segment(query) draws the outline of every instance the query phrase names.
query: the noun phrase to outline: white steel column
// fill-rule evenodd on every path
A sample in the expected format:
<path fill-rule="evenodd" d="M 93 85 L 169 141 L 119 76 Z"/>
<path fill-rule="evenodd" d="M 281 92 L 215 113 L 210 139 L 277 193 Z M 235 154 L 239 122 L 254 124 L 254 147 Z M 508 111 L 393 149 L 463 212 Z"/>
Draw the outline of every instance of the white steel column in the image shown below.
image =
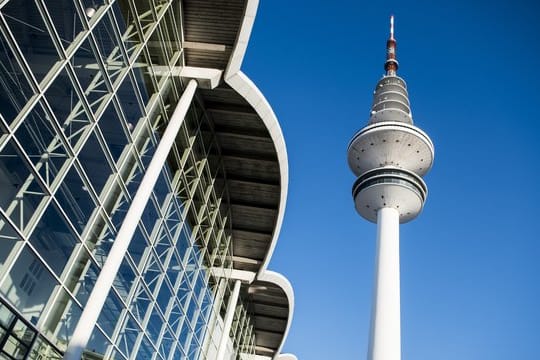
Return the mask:
<path fill-rule="evenodd" d="M 234 286 L 233 291 L 229 299 L 225 316 L 224 322 L 224 326 L 216 358 L 216 360 L 224 360 L 227 347 L 227 343 L 230 338 L 229 336 L 239 296 L 241 281 L 236 279 Z"/>
<path fill-rule="evenodd" d="M 377 251 L 376 270 L 375 289 L 368 360 L 401 360 L 400 322 L 400 280 L 399 257 L 399 212 L 393 208 L 381 208 L 377 214 Z"/>
<path fill-rule="evenodd" d="M 151 161 L 147 169 L 118 233 L 111 249 L 80 317 L 63 359 L 68 360 L 80 360 L 111 288 L 116 275 L 130 243 L 149 198 L 173 144 L 194 96 L 197 85 L 196 80 L 190 80 L 173 113 Z"/>

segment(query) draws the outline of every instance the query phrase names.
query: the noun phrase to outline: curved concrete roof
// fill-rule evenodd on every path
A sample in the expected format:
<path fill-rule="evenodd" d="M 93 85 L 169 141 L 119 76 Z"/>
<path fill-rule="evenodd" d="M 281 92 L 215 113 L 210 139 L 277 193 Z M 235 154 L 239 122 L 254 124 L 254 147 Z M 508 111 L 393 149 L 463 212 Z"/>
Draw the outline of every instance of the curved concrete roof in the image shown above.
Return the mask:
<path fill-rule="evenodd" d="M 255 280 L 245 288 L 254 318 L 257 354 L 283 360 L 297 360 L 293 355 L 279 355 L 289 330 L 294 309 L 294 295 L 291 284 L 283 275 L 266 270 L 276 245 L 284 216 L 288 187 L 288 161 L 285 143 L 279 123 L 270 105 L 256 85 L 240 70 L 257 11 L 258 0 L 235 0 L 203 2 L 195 0 L 183 0 L 184 22 L 184 62 L 186 66 L 214 68 L 224 70 L 222 84 L 211 90 L 200 89 L 198 93 L 207 113 L 214 123 L 213 131 L 221 147 L 220 154 L 223 161 L 232 217 L 233 265 L 235 269 L 258 273 Z"/>
<path fill-rule="evenodd" d="M 262 352 L 266 348 L 271 348 L 274 350 L 273 355 L 274 360 L 279 355 L 289 331 L 294 311 L 294 294 L 293 289 L 289 281 L 282 275 L 276 272 L 267 270 L 260 274 L 250 287 L 263 290 L 259 292 L 255 291 L 251 293 L 252 312 L 255 321 L 254 328 L 256 335 L 256 345 L 260 347 L 259 351 Z M 274 339 L 275 342 L 273 347 L 269 344 L 276 335 L 280 339 Z"/>
<path fill-rule="evenodd" d="M 223 70 L 223 83 L 211 90 L 199 89 L 198 95 L 214 125 L 214 129 L 205 129 L 213 132 L 221 146 L 221 156 L 224 165 L 230 201 L 233 243 L 233 268 L 260 273 L 267 268 L 278 238 L 284 214 L 288 185 L 288 161 L 284 139 L 275 114 L 263 95 L 248 77 L 239 70 L 245 53 L 258 6 L 258 0 L 235 0 L 202 2 L 195 0 L 183 0 L 182 9 L 184 13 L 184 65 L 191 67 L 208 67 Z"/>
<path fill-rule="evenodd" d="M 295 355 L 291 354 L 280 354 L 277 358 L 277 360 L 297 360 L 297 357 Z"/>
<path fill-rule="evenodd" d="M 249 104 L 253 107 L 267 128 L 273 141 L 277 155 L 281 179 L 280 180 L 281 189 L 279 210 L 272 237 L 271 243 L 259 272 L 263 272 L 267 267 L 274 250 L 280 231 L 284 214 L 288 188 L 288 160 L 285 142 L 279 123 L 270 105 L 262 93 L 250 79 L 239 70 L 244 57 L 256 14 L 259 0 L 248 0 L 237 40 L 231 58 L 224 75 L 225 81 L 234 89 L 247 100 Z"/>
<path fill-rule="evenodd" d="M 275 148 L 279 165 L 280 179 L 280 194 L 277 218 L 275 222 L 271 241 L 266 254 L 258 273 L 261 273 L 265 271 L 275 248 L 279 235 L 284 215 L 286 203 L 288 187 L 288 161 L 285 143 L 282 132 L 276 117 L 272 109 L 267 101 L 259 90 L 247 76 L 239 71 L 230 77 L 226 81 L 245 98 L 256 111 L 266 126 L 274 143 Z"/>

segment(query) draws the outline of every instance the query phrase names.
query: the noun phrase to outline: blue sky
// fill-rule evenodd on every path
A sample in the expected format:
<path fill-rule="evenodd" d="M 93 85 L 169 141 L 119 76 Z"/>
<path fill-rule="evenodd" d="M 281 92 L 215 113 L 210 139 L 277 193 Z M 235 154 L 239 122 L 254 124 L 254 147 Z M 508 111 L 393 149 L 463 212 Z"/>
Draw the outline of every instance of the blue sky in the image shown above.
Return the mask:
<path fill-rule="evenodd" d="M 284 350 L 295 353 L 301 360 L 362 359 L 366 357 L 372 294 L 376 227 L 355 214 L 350 188 L 355 179 L 346 162 L 346 147 L 353 134 L 367 122 L 373 88 L 382 74 L 390 13 L 395 14 L 400 68 L 398 72 L 407 81 L 415 124 L 430 134 L 436 148 L 435 165 L 425 178 L 430 192 L 424 211 L 415 221 L 401 226 L 402 351 L 404 360 L 492 360 L 505 359 L 536 360 L 540 358 L 540 187 L 540 113 L 540 41 L 540 5 L 533 1 L 369 1 L 261 0 L 243 70 L 266 95 L 281 123 L 288 149 L 290 174 L 288 205 L 280 238 L 270 268 L 286 274 L 295 288 L 296 304 L 293 324 Z"/>

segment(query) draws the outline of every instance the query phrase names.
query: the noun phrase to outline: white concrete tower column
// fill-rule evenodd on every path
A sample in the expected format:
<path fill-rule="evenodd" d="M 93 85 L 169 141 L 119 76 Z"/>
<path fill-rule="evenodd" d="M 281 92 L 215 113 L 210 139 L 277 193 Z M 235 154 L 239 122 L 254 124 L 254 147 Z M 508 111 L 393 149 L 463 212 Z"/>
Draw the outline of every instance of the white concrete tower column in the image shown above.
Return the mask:
<path fill-rule="evenodd" d="M 197 87 L 197 80 L 190 80 L 173 113 L 151 161 L 148 167 L 122 224 L 115 239 L 107 258 L 99 275 L 75 329 L 63 358 L 65 360 L 80 360 L 89 340 L 96 323 L 113 283 L 122 261 L 125 256 L 130 243 L 149 198 L 170 151 L 189 108 Z"/>
<path fill-rule="evenodd" d="M 234 286 L 233 290 L 229 299 L 225 315 L 223 332 L 222 332 L 218 350 L 216 357 L 216 360 L 224 360 L 226 352 L 228 342 L 230 337 L 229 336 L 233 320 L 236 307 L 238 301 L 241 284 L 241 280 L 236 280 Z"/>
<path fill-rule="evenodd" d="M 399 253 L 399 213 L 396 209 L 386 207 L 377 211 L 377 247 L 376 270 L 375 288 L 368 360 L 401 360 L 400 324 L 400 276 Z"/>

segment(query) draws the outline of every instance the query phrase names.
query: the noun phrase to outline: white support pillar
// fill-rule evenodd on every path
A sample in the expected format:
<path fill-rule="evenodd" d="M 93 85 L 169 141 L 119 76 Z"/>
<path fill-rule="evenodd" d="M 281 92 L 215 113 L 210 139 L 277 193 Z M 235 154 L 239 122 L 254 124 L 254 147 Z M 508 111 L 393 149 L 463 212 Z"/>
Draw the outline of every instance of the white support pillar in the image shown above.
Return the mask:
<path fill-rule="evenodd" d="M 377 252 L 375 286 L 368 360 L 401 360 L 400 322 L 400 279 L 399 256 L 399 212 L 393 208 L 381 208 L 377 214 Z"/>
<path fill-rule="evenodd" d="M 233 320 L 236 307 L 238 301 L 241 283 L 241 280 L 236 280 L 234 286 L 233 291 L 229 299 L 225 316 L 224 322 L 224 326 L 220 341 L 218 350 L 216 360 L 224 360 L 228 342 L 230 338 L 229 336 Z"/>
<path fill-rule="evenodd" d="M 81 315 L 63 358 L 65 360 L 80 360 L 85 349 L 118 271 L 149 198 L 173 144 L 194 96 L 197 85 L 196 80 L 190 80 L 174 111 L 152 159 L 147 169 L 118 233 L 111 249 Z"/>

